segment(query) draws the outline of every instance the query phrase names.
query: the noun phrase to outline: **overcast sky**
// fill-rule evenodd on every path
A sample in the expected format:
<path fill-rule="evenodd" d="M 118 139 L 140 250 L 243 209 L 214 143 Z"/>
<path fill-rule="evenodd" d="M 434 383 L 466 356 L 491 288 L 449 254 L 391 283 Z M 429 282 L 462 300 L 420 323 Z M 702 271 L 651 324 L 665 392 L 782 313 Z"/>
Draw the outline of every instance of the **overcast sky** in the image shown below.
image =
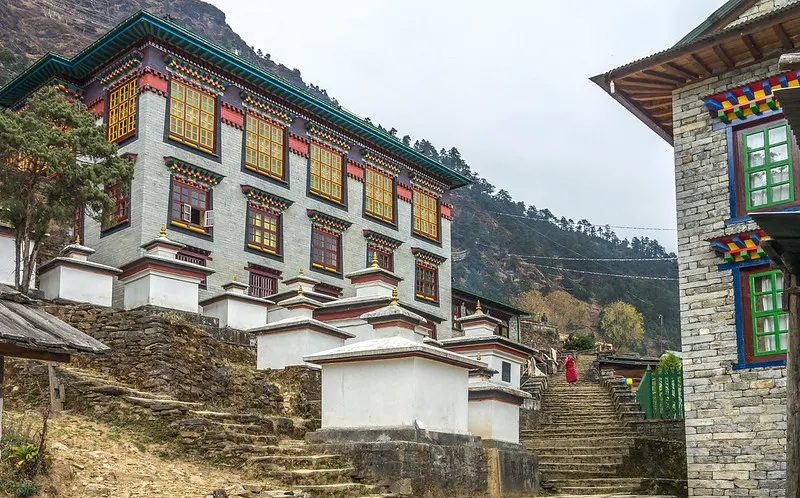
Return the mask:
<path fill-rule="evenodd" d="M 229 25 L 250 45 L 269 53 L 274 61 L 301 70 L 304 80 L 324 88 L 347 109 L 415 139 L 427 138 L 438 148 L 456 146 L 473 169 L 516 199 L 576 220 L 585 218 L 595 224 L 675 228 L 675 198 L 672 148 L 587 78 L 669 47 L 723 4 L 725 0 L 562 0 L 558 1 L 412 0 L 327 0 L 296 2 L 283 0 L 206 0 L 225 11 Z M 621 237 L 656 236 L 669 250 L 676 250 L 676 232 L 616 230 Z"/>

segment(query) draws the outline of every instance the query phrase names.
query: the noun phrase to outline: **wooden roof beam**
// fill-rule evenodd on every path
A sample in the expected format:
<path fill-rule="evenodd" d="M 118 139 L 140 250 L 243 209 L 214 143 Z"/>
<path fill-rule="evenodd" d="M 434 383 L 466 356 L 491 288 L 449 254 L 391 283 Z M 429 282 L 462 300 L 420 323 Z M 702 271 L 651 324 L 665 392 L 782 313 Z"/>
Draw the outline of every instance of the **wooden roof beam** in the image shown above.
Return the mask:
<path fill-rule="evenodd" d="M 642 104 L 641 107 L 644 109 L 652 111 L 652 110 L 659 109 L 666 107 L 672 108 L 671 99 L 667 101 L 660 100 L 655 103 Z"/>
<path fill-rule="evenodd" d="M 696 54 L 692 53 L 690 57 L 696 66 L 700 69 L 703 76 L 712 76 L 712 71 L 710 67 Z"/>
<path fill-rule="evenodd" d="M 745 45 L 749 51 L 755 61 L 761 60 L 763 57 L 763 53 L 753 39 L 751 35 L 747 34 L 747 35 L 742 36 L 742 40 Z"/>
<path fill-rule="evenodd" d="M 647 78 L 629 77 L 617 82 L 618 85 L 621 84 L 627 87 L 636 87 L 656 89 L 672 90 L 678 86 L 676 83 L 669 83 L 652 80 Z"/>
<path fill-rule="evenodd" d="M 668 62 L 661 66 L 673 71 L 683 75 L 686 79 L 690 80 L 694 80 L 699 78 L 699 74 L 695 73 L 684 67 L 672 62 Z"/>
<path fill-rule="evenodd" d="M 773 26 L 773 30 L 775 34 L 778 38 L 783 48 L 788 50 L 794 48 L 794 44 L 790 38 L 781 24 L 777 24 Z"/>
<path fill-rule="evenodd" d="M 675 83 L 686 84 L 686 78 L 682 77 L 675 76 L 671 74 L 656 71 L 652 70 L 643 70 L 642 73 L 659 80 L 664 81 L 671 84 Z"/>
<path fill-rule="evenodd" d="M 718 44 L 712 47 L 713 51 L 726 67 L 729 71 L 735 67 L 735 63 L 727 53 L 723 47 L 723 46 Z"/>
<path fill-rule="evenodd" d="M 628 92 L 629 98 L 640 102 L 648 102 L 660 100 L 667 98 L 671 99 L 671 93 L 666 96 L 664 91 L 640 90 L 636 90 L 633 92 Z"/>

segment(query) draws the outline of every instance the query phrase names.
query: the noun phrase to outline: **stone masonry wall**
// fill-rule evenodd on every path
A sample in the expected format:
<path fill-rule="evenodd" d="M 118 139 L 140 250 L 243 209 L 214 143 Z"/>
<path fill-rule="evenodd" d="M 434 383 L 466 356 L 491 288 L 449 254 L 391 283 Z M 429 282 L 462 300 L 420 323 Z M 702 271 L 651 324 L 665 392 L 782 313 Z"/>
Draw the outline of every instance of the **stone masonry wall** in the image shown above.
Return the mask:
<path fill-rule="evenodd" d="M 311 418 L 319 418 L 321 378 L 318 370 L 299 367 L 276 371 L 255 371 L 255 347 L 226 341 L 229 336 L 217 328 L 216 320 L 198 315 L 149 307 L 123 311 L 83 304 L 64 304 L 52 303 L 44 306 L 47 311 L 111 347 L 109 354 L 95 357 L 77 356 L 72 360 L 76 366 L 93 370 L 139 389 L 167 394 L 185 401 L 200 401 L 226 409 Z"/>
<path fill-rule="evenodd" d="M 716 269 L 723 261 L 710 248 L 709 239 L 756 229 L 754 222 L 725 224 L 730 214 L 726 130 L 711 130 L 714 122 L 702 101 L 704 97 L 779 73 L 776 58 L 743 69 L 739 69 L 675 91 L 673 95 L 675 168 L 678 232 L 681 327 L 685 376 L 687 464 L 690 496 L 784 496 L 786 432 L 785 368 L 756 368 L 736 370 L 731 366 L 738 362 L 732 271 Z"/>

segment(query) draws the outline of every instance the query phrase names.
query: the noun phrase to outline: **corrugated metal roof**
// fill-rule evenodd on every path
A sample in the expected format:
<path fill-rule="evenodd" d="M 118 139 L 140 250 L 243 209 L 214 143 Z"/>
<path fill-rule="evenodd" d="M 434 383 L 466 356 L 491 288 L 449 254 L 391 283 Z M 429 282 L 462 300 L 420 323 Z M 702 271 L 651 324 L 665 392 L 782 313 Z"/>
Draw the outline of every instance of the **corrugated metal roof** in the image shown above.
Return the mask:
<path fill-rule="evenodd" d="M 106 353 L 110 349 L 102 343 L 39 308 L 35 301 L 7 286 L 0 284 L 0 343 L 9 343 L 15 346 L 33 351 L 67 354 L 84 353 L 97 354 Z"/>

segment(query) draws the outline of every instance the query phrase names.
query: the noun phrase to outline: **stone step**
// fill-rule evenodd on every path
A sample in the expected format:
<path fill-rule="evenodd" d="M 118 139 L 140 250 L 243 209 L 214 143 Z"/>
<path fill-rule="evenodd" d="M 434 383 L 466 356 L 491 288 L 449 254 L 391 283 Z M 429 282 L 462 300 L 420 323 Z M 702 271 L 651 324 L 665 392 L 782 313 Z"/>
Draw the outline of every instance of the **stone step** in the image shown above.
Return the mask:
<path fill-rule="evenodd" d="M 343 483 L 312 485 L 296 486 L 295 493 L 293 496 L 308 498 L 346 498 L 362 496 L 366 493 L 370 493 L 374 488 L 365 484 L 348 482 L 349 483 Z"/>
<path fill-rule="evenodd" d="M 581 494 L 624 493 L 632 493 L 640 490 L 646 484 L 657 480 L 652 479 L 624 478 L 607 477 L 605 478 L 577 478 L 542 480 L 542 486 L 547 489 L 560 491 L 564 493 Z"/>
<path fill-rule="evenodd" d="M 148 397 L 134 396 L 124 396 L 124 399 L 136 405 L 155 411 L 187 410 L 198 407 L 203 407 L 202 403 L 180 401 L 173 399 L 156 398 L 147 396 Z"/>
<path fill-rule="evenodd" d="M 327 469 L 303 469 L 279 470 L 268 472 L 267 476 L 285 484 L 297 487 L 302 487 L 310 485 L 339 484 L 350 483 L 354 469 L 346 466 L 345 468 Z"/>
<path fill-rule="evenodd" d="M 587 446 L 560 445 L 558 446 L 542 446 L 536 454 L 542 459 L 553 456 L 572 456 L 576 457 L 583 456 L 626 456 L 629 452 L 629 447 L 626 445 L 606 446 L 604 447 L 595 445 Z"/>
<path fill-rule="evenodd" d="M 317 454 L 315 455 L 267 455 L 250 457 L 246 460 L 250 464 L 258 464 L 263 466 L 268 470 L 320 469 L 336 469 L 344 467 L 341 455 L 331 454 Z"/>
<path fill-rule="evenodd" d="M 521 437 L 530 438 L 542 438 L 554 440 L 559 440 L 563 439 L 570 440 L 578 438 L 596 438 L 602 435 L 602 437 L 633 437 L 630 429 L 622 428 L 612 430 L 598 431 L 589 428 L 582 428 L 580 429 L 563 430 L 549 429 L 525 430 L 521 432 Z"/>
<path fill-rule="evenodd" d="M 202 418 L 193 418 L 191 419 L 185 419 L 174 422 L 172 425 L 183 431 L 189 431 L 197 433 L 210 432 L 220 432 L 224 431 L 245 434 L 259 435 L 264 434 L 271 434 L 275 431 L 271 423 L 264 424 L 260 423 L 252 424 L 246 424 L 229 422 L 225 422 Z"/>
<path fill-rule="evenodd" d="M 616 473 L 618 469 L 617 464 L 611 463 L 559 463 L 547 462 L 539 461 L 539 467 L 543 480 L 564 479 L 598 478 L 605 477 L 613 477 Z"/>
<path fill-rule="evenodd" d="M 274 456 L 278 455 L 289 456 L 300 456 L 309 453 L 309 448 L 304 445 L 296 445 L 274 444 L 267 445 L 247 444 L 233 444 L 226 447 L 231 452 L 236 453 L 248 458 L 256 458 L 266 456 Z"/>
<path fill-rule="evenodd" d="M 557 444 L 578 446 L 583 447 L 590 447 L 603 448 L 623 446 L 632 444 L 633 441 L 632 436 L 616 436 L 599 438 L 597 436 L 593 437 L 579 437 L 558 441 Z M 547 440 L 540 438 L 525 438 L 520 441 L 530 448 L 547 448 L 555 442 L 552 440 Z"/>
<path fill-rule="evenodd" d="M 202 434 L 203 441 L 206 443 L 215 441 L 227 444 L 247 444 L 274 445 L 278 443 L 279 439 L 276 435 L 254 434 L 240 433 L 233 431 L 215 431 Z"/>
<path fill-rule="evenodd" d="M 188 414 L 195 418 L 214 420 L 216 421 L 244 423 L 244 422 L 251 423 L 262 420 L 260 416 L 256 414 L 239 413 L 221 412 L 201 410 L 190 410 Z"/>
<path fill-rule="evenodd" d="M 584 454 L 580 455 L 574 454 L 551 454 L 539 452 L 536 453 L 540 460 L 540 464 L 591 464 L 591 463 L 619 465 L 623 463 L 625 457 L 628 453 L 627 451 L 610 454 Z"/>
<path fill-rule="evenodd" d="M 537 430 L 561 430 L 565 431 L 574 430 L 578 430 L 586 428 L 590 428 L 594 430 L 599 434 L 606 430 L 615 430 L 626 425 L 617 420 L 613 420 L 594 423 L 588 423 L 584 421 L 576 421 L 568 420 L 570 421 L 547 423 L 538 424 L 534 429 L 524 429 L 520 432 L 531 432 Z"/>

